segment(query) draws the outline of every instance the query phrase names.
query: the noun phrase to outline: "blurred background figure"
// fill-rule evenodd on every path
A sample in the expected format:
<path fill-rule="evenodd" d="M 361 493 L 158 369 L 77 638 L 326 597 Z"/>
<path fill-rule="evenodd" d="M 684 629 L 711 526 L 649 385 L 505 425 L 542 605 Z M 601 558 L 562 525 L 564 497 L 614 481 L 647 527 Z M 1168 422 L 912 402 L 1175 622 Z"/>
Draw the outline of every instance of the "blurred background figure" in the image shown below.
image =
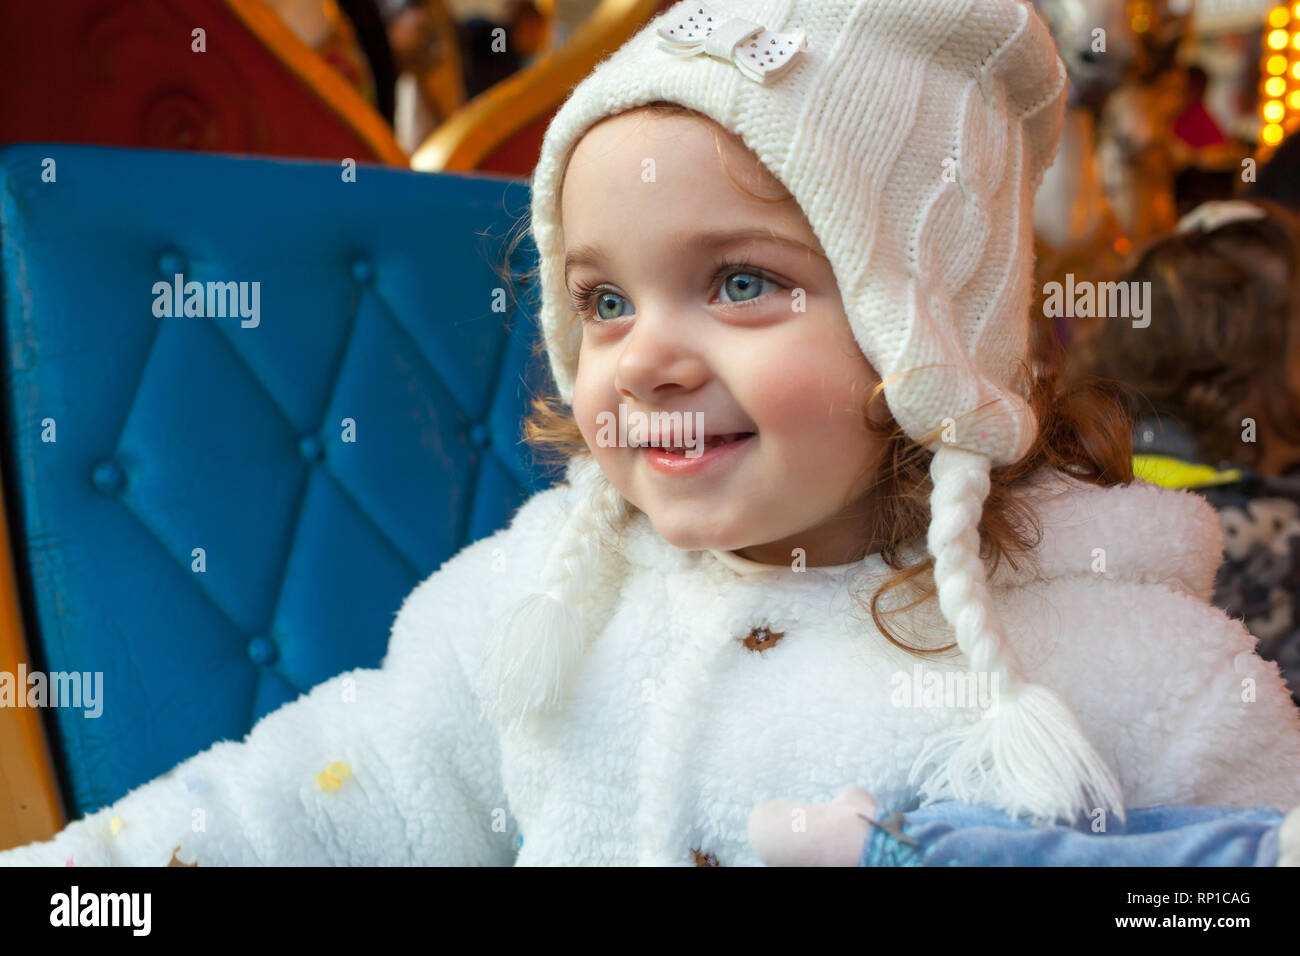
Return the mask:
<path fill-rule="evenodd" d="M 1045 176 L 1035 204 L 1035 228 L 1041 239 L 1054 248 L 1089 245 L 1102 230 L 1112 231 L 1114 217 L 1097 168 L 1097 120 L 1102 106 L 1128 75 L 1133 55 L 1133 39 L 1126 13 L 1126 0 L 1036 0 L 1035 6 L 1051 30 L 1069 77 L 1066 119 L 1056 160 Z"/>
<path fill-rule="evenodd" d="M 1183 74 L 1184 104 L 1172 125 L 1174 135 L 1191 149 L 1202 149 L 1223 144 L 1227 141 L 1223 131 L 1206 106 L 1205 101 L 1208 79 L 1205 69 L 1194 65 Z"/>
<path fill-rule="evenodd" d="M 485 5 L 490 8 L 470 16 L 465 16 L 466 6 L 459 4 L 461 46 L 466 55 L 464 70 L 467 96 L 475 96 L 531 63 L 548 42 L 548 22 L 532 0 L 508 0 Z M 588 12 L 596 4 L 587 3 Z"/>
<path fill-rule="evenodd" d="M 466 100 L 466 55 L 469 51 L 459 42 L 461 37 L 458 26 L 444 3 L 425 0 L 385 0 L 382 9 L 388 39 L 396 65 L 394 132 L 403 149 L 410 153 L 438 125 L 449 117 Z"/>
<path fill-rule="evenodd" d="M 383 22 L 375 0 L 264 0 L 295 34 L 345 78 L 391 123 L 393 118 L 393 88 L 395 76 L 392 54 L 383 30 Z"/>
<path fill-rule="evenodd" d="M 1286 197 L 1288 174 L 1280 165 L 1268 170 L 1269 182 L 1256 182 L 1267 162 L 1300 123 L 1300 2 L 1162 0 L 1038 0 L 1035 4 L 1053 32 L 1068 72 L 1071 92 L 1060 154 L 1038 194 L 1034 212 L 1038 242 L 1037 277 L 1040 290 L 1052 283 L 1117 281 L 1147 245 L 1173 232 L 1180 218 L 1204 202 L 1253 195 L 1294 203 Z M 1036 355 L 1040 362 L 1051 361 L 1073 336 L 1074 316 L 1037 314 Z"/>
<path fill-rule="evenodd" d="M 1170 12 L 1168 4 L 1136 6 L 1129 0 L 1037 0 L 1035 5 L 1053 33 L 1069 77 L 1066 118 L 1057 159 L 1037 193 L 1034 216 L 1038 250 L 1036 272 L 1039 289 L 1070 274 L 1081 280 L 1106 281 L 1121 271 L 1137 237 L 1153 237 L 1171 229 L 1176 220 L 1173 197 L 1173 172 L 1167 148 L 1169 118 L 1159 85 L 1151 82 L 1163 74 L 1182 38 L 1187 18 L 1185 11 Z M 1070 340 L 1071 315 L 1044 318 L 1036 332 L 1036 350 L 1040 361 L 1053 361 L 1052 350 Z"/>
<path fill-rule="evenodd" d="M 264 0 L 294 33 L 349 81 L 392 126 L 395 137 L 404 150 L 412 154 L 426 138 L 468 100 L 488 90 L 530 65 L 547 49 L 561 42 L 590 17 L 600 0 Z"/>
<path fill-rule="evenodd" d="M 1300 219 L 1285 207 L 1264 200 L 1208 203 L 1185 218 L 1176 234 L 1150 245 L 1121 281 L 1149 283 L 1149 326 L 1137 327 L 1124 317 L 1081 321 L 1067 360 L 1072 373 L 1115 379 L 1125 385 L 1134 419 L 1135 474 L 1166 486 L 1195 489 L 1216 505 L 1226 534 L 1225 561 L 1215 582 L 1215 603 L 1245 624 L 1260 641 L 1260 656 L 1279 662 L 1300 705 Z"/>

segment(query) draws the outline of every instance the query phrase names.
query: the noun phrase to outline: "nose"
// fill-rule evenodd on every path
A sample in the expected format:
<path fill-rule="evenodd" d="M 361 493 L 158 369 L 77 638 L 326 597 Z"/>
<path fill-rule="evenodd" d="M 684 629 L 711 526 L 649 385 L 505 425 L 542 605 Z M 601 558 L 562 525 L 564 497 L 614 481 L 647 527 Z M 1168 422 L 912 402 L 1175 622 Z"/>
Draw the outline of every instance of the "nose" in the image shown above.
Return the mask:
<path fill-rule="evenodd" d="M 675 390 L 691 391 L 703 384 L 708 378 L 708 366 L 699 348 L 698 329 L 693 328 L 690 317 L 672 309 L 642 309 L 626 338 L 616 366 L 615 386 L 622 396 L 650 404 Z"/>

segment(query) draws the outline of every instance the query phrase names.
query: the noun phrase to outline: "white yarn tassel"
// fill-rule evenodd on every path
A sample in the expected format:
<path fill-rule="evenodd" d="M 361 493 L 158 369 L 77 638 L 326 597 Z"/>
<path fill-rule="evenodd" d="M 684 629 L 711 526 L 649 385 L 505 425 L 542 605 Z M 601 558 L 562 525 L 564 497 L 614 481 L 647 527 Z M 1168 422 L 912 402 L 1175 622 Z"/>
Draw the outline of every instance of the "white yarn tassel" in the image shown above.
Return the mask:
<path fill-rule="evenodd" d="M 483 661 L 482 686 L 485 690 L 484 709 L 497 721 L 518 729 L 531 715 L 554 710 L 565 697 L 569 680 L 585 653 L 586 641 L 581 610 L 584 588 L 595 578 L 601 557 L 602 533 L 622 515 L 624 502 L 589 454 L 570 461 L 568 480 L 576 496 L 570 516 L 552 546 L 540 574 L 539 589 L 521 601 L 505 616 Z"/>
<path fill-rule="evenodd" d="M 967 655 L 973 673 L 998 675 L 998 703 L 984 719 L 940 733 L 928 740 L 912 769 L 911 782 L 916 783 L 929 763 L 939 761 L 920 787 L 924 801 L 951 799 L 993 806 L 1015 817 L 1024 812 L 1033 823 L 1071 822 L 1099 807 L 1125 819 L 1121 789 L 1111 770 L 1092 747 L 1068 705 L 1049 688 L 1027 683 L 990 601 L 978 529 L 990 485 L 988 457 L 947 444 L 936 451 L 931 467 L 933 486 L 928 546 L 935 559 L 934 575 L 942 614 L 955 629 L 957 645 Z"/>

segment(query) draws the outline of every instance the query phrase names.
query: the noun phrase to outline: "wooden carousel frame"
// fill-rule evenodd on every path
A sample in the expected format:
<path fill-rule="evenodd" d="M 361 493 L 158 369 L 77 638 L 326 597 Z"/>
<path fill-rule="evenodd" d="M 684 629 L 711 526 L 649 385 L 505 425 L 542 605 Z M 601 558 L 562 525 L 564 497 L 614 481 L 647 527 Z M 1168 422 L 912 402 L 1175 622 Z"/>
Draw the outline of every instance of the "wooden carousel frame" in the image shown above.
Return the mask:
<path fill-rule="evenodd" d="M 518 132 L 557 109 L 572 88 L 585 77 L 602 58 L 615 50 L 640 29 L 662 6 L 661 0 L 603 0 L 591 15 L 559 49 L 546 52 L 526 68 L 475 97 L 437 129 L 421 145 L 412 157 L 411 167 L 419 171 L 471 171 L 479 168 L 484 159 Z"/>
<path fill-rule="evenodd" d="M 376 156 L 389 165 L 406 166 L 409 160 L 383 117 L 327 62 L 298 38 L 280 19 L 272 9 L 260 0 L 222 0 L 225 4 L 264 45 L 372 148 Z"/>
<path fill-rule="evenodd" d="M 44 709 L 22 706 L 0 706 L 0 811 L 0 850 L 49 839 L 65 826 L 66 819 L 56 774 L 41 717 Z M 0 673 L 16 682 L 20 666 L 29 672 L 32 664 L 24 638 L 23 620 L 6 509 L 0 505 Z M 26 695 L 27 687 L 18 685 L 16 693 Z"/>

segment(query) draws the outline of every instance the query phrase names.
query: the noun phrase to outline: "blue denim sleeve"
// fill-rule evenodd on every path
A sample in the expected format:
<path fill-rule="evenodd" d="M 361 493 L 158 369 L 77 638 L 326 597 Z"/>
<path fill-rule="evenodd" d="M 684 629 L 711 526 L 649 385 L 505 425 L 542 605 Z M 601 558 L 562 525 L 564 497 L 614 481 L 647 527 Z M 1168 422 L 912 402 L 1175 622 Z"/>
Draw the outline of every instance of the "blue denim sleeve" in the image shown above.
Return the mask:
<path fill-rule="evenodd" d="M 991 808 L 947 801 L 902 814 L 880 812 L 864 845 L 860 866 L 1271 866 L 1277 864 L 1278 830 L 1285 815 L 1272 808 L 1165 806 L 1129 810 L 1126 823 L 1113 819 L 1105 832 L 1093 832 L 1087 825 L 1036 827 Z"/>

